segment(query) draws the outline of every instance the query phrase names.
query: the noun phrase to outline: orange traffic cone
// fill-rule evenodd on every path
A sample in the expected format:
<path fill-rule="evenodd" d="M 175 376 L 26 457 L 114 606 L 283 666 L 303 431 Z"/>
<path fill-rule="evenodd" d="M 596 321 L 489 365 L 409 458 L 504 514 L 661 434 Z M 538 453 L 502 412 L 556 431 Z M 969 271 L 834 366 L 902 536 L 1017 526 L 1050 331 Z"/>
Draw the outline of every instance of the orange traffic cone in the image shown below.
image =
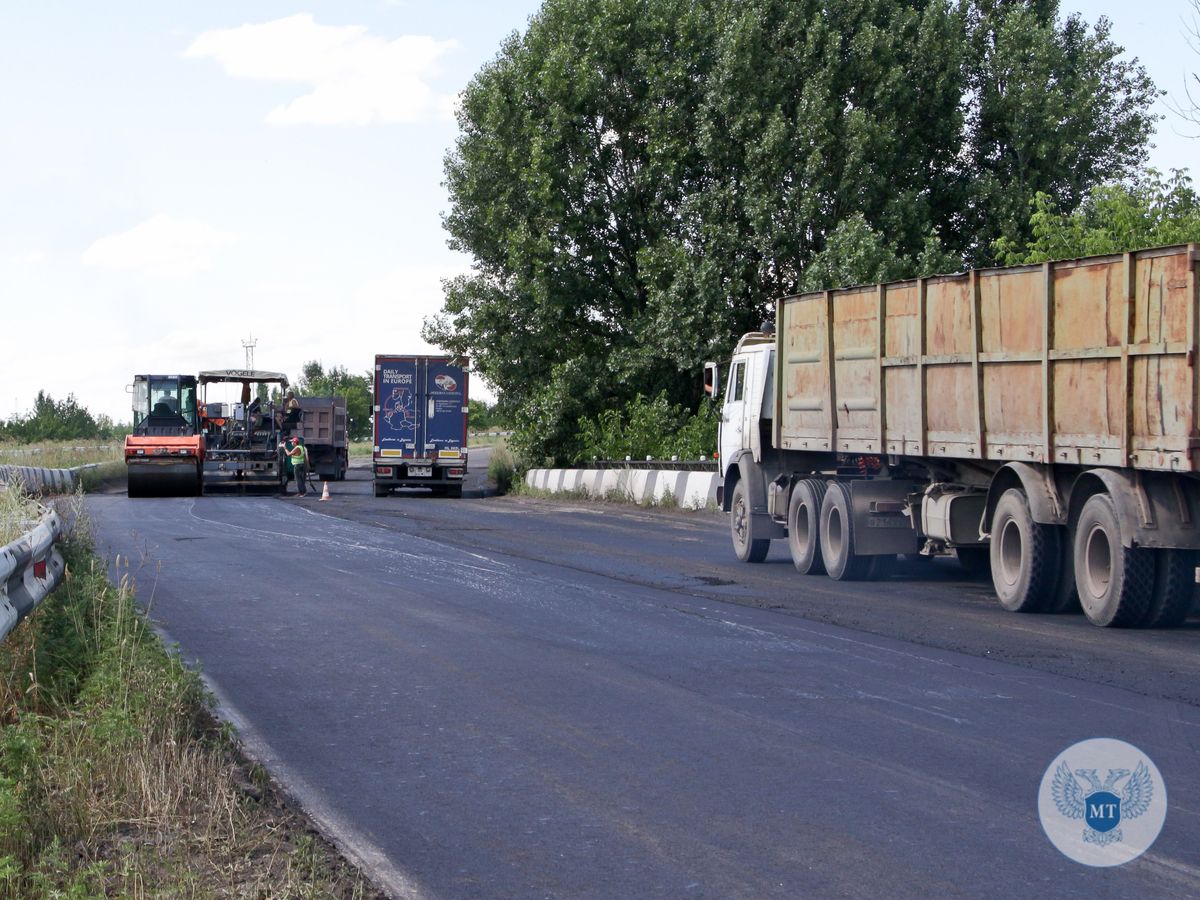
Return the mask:
<path fill-rule="evenodd" d="M 327 480 L 325 481 L 323 483 L 323 489 L 321 497 L 319 498 L 321 501 L 325 501 L 330 500 L 330 494 Z"/>

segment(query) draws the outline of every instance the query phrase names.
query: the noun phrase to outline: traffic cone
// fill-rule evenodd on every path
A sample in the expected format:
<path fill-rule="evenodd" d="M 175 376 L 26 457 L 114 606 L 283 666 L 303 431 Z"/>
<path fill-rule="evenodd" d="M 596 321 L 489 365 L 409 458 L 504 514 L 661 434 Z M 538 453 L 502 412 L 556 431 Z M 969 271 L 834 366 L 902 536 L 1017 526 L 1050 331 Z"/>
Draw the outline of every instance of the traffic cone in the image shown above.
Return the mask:
<path fill-rule="evenodd" d="M 319 498 L 321 501 L 325 501 L 330 500 L 330 494 L 328 485 L 328 481 L 323 481 L 323 489 L 321 497 Z"/>

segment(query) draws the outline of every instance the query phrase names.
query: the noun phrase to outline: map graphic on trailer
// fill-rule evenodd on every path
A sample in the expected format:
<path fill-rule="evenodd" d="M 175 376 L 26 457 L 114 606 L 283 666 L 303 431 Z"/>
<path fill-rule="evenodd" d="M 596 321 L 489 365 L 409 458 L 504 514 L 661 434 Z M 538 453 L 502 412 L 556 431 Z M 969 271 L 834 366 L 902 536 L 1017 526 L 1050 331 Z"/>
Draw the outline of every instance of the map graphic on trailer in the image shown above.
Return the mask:
<path fill-rule="evenodd" d="M 385 400 L 382 410 L 383 418 L 393 430 L 411 435 L 415 432 L 417 422 L 414 401 L 414 396 L 409 387 L 394 387 L 389 397 Z"/>

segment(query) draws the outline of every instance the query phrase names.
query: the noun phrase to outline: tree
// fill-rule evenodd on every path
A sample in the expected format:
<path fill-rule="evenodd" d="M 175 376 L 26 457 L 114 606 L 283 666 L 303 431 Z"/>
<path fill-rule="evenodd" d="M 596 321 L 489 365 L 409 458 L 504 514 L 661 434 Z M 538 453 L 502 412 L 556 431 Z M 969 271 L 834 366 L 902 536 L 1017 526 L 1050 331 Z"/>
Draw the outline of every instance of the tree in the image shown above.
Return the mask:
<path fill-rule="evenodd" d="M 1184 83 L 1184 101 L 1172 101 L 1167 104 L 1175 114 L 1194 126 L 1200 126 L 1200 73 L 1192 72 Z M 1192 17 L 1185 25 L 1188 43 L 1193 52 L 1200 54 L 1200 0 L 1190 0 Z M 1193 134 L 1197 138 L 1200 134 Z"/>
<path fill-rule="evenodd" d="M 1138 61 L 1120 59 L 1123 49 L 1112 42 L 1110 21 L 1102 17 L 1092 29 L 1077 13 L 1057 22 L 1058 0 L 970 0 L 966 4 L 971 52 L 966 86 L 972 101 L 967 121 L 966 172 L 970 184 L 962 219 L 963 233 L 970 237 L 963 249 L 972 263 L 989 264 L 996 261 L 991 251 L 1000 237 L 1018 243 L 1029 238 L 1027 211 L 1037 192 L 1045 193 L 1056 211 L 1068 213 L 1076 208 L 1093 186 L 1133 174 L 1147 159 L 1148 141 L 1155 119 L 1149 108 L 1159 93 Z"/>
<path fill-rule="evenodd" d="M 1153 90 L 1140 65 L 1120 61 L 1103 19 L 1093 31 L 1076 16 L 1057 23 L 1057 2 L 993 0 L 547 0 L 524 34 L 511 36 L 468 86 L 459 111 L 460 136 L 445 162 L 451 209 L 444 221 L 453 247 L 473 256 L 473 272 L 447 283 L 442 314 L 424 323 L 426 340 L 475 361 L 515 423 L 514 446 L 532 459 L 570 460 L 583 450 L 578 422 L 664 391 L 670 404 L 697 408 L 702 361 L 722 357 L 739 334 L 758 327 L 777 297 L 803 289 L 949 270 L 992 261 L 997 238 L 1027 239 L 1027 204 L 1041 190 L 1067 213 L 1101 180 L 1124 176 L 1144 158 Z"/>
<path fill-rule="evenodd" d="M 1095 187 L 1081 205 L 1069 214 L 1059 213 L 1049 195 L 1040 192 L 1033 202 L 1028 226 L 1033 238 L 1023 247 L 1001 240 L 998 248 L 1005 264 L 1022 264 L 1123 252 L 1130 250 L 1200 241 L 1200 199 L 1186 174 L 1176 170 L 1167 181 L 1156 170 L 1149 170 L 1141 176 L 1127 183 L 1108 184 Z"/>
<path fill-rule="evenodd" d="M 114 427 L 108 417 L 102 416 L 99 424 L 86 408 L 79 405 L 73 394 L 69 394 L 65 400 L 56 401 L 46 391 L 39 391 L 35 399 L 33 410 L 26 416 L 15 416 L 4 424 L 0 434 L 18 441 L 29 443 L 42 441 L 92 439 L 108 439 L 113 433 Z"/>
<path fill-rule="evenodd" d="M 343 396 L 346 400 L 348 437 L 352 440 L 362 440 L 370 438 L 372 433 L 371 419 L 373 382 L 371 372 L 364 375 L 351 375 L 344 366 L 332 366 L 327 373 L 319 361 L 309 361 L 304 364 L 301 376 L 294 387 L 298 396 Z"/>

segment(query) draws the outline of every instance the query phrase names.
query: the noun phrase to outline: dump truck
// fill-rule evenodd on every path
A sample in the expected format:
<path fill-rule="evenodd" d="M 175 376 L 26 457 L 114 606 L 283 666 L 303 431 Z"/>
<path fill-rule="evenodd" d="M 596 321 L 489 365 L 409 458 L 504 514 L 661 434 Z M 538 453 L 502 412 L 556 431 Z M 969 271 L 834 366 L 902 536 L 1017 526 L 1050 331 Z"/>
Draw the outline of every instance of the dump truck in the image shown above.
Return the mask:
<path fill-rule="evenodd" d="M 309 453 L 311 471 L 321 480 L 336 481 L 344 480 L 348 464 L 347 416 L 345 396 L 308 396 L 298 398 L 303 412 L 299 432 Z"/>
<path fill-rule="evenodd" d="M 744 335 L 736 346 L 721 397 L 719 505 L 727 512 L 734 551 L 746 563 L 764 560 L 772 540 L 786 540 L 796 570 L 843 580 L 875 578 L 898 554 L 956 555 L 967 569 L 989 570 L 997 599 L 1010 612 L 1054 612 L 1079 607 L 1096 626 L 1167 627 L 1180 624 L 1191 612 L 1200 536 L 1200 467 L 1197 244 L 801 294 L 777 300 L 774 329 Z M 721 389 L 717 364 L 705 366 L 706 388 L 717 397 Z"/>
<path fill-rule="evenodd" d="M 132 433 L 125 438 L 124 456 L 127 467 L 127 490 L 130 497 L 199 495 L 202 488 L 202 469 L 205 456 L 205 438 L 200 429 L 197 405 L 197 379 L 192 375 L 135 375 L 130 391 L 132 395 Z"/>
<path fill-rule="evenodd" d="M 288 379 L 280 372 L 229 369 L 199 372 L 200 404 L 200 425 L 206 444 L 203 466 L 204 490 L 235 488 L 241 489 L 254 488 L 277 492 L 286 491 L 287 477 L 286 459 L 282 443 L 284 438 L 299 428 L 299 412 L 289 413 L 281 402 L 270 399 L 271 389 L 279 396 L 288 388 Z M 238 399 L 209 399 L 219 385 L 236 385 Z"/>
<path fill-rule="evenodd" d="M 375 360 L 373 418 L 373 475 L 375 497 L 383 497 L 396 488 L 425 487 L 445 496 L 460 497 L 467 468 L 468 363 L 465 359 L 442 356 L 406 356 L 378 355 Z"/>

